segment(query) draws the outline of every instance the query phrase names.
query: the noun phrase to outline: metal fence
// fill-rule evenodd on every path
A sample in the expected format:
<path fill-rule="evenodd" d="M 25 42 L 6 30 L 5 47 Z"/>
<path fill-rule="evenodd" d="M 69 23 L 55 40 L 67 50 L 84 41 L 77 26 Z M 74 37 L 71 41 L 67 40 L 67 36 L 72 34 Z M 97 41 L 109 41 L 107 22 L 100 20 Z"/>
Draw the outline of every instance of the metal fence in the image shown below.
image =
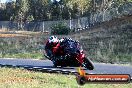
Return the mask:
<path fill-rule="evenodd" d="M 124 4 L 124 5 L 117 8 L 113 8 L 109 9 L 104 12 L 104 11 L 101 12 L 91 13 L 89 16 L 80 18 L 78 19 L 67 20 L 55 21 L 51 21 L 35 22 L 30 22 L 22 23 L 22 25 L 16 22 L 8 21 L 0 21 L 0 27 L 1 29 L 5 28 L 3 29 L 14 30 L 19 30 L 20 28 L 24 30 L 33 31 L 50 31 L 52 25 L 56 24 L 60 22 L 63 22 L 64 23 L 72 29 L 75 29 L 75 31 L 83 30 L 84 29 L 88 29 L 90 27 L 95 25 L 96 24 L 106 21 L 112 20 L 114 18 L 119 18 L 125 15 L 132 15 L 132 3 L 128 3 Z"/>
<path fill-rule="evenodd" d="M 86 26 L 88 21 L 87 18 L 88 17 L 82 17 L 84 18 L 80 18 L 78 23 L 78 19 L 67 20 L 57 21 L 47 21 L 39 22 L 41 21 L 37 22 L 30 22 L 22 23 L 22 25 L 19 23 L 11 21 L 0 21 L 0 29 L 16 30 L 20 30 L 21 29 L 29 31 L 50 31 L 50 30 L 52 26 L 53 25 L 61 22 L 65 24 L 70 27 L 72 28 L 70 29 L 75 29 L 82 28 Z"/>

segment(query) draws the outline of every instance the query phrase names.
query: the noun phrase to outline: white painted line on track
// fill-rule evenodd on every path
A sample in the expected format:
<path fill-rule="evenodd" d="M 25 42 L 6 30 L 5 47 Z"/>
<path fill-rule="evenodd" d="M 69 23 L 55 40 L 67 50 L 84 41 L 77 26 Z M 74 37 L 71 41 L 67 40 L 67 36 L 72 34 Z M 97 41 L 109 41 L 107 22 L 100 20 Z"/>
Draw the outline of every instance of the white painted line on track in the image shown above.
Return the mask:
<path fill-rule="evenodd" d="M 42 69 L 42 67 L 34 67 L 32 68 L 38 69 Z"/>

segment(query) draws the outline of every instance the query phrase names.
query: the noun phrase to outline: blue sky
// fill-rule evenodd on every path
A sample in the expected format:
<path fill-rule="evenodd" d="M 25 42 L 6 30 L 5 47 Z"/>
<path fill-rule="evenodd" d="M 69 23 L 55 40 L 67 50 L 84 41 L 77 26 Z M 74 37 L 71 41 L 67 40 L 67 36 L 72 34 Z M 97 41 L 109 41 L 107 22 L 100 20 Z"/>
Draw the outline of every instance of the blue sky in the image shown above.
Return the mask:
<path fill-rule="evenodd" d="M 1 3 L 5 3 L 7 1 L 5 0 L 0 0 Z"/>
<path fill-rule="evenodd" d="M 5 3 L 7 1 L 11 1 L 9 0 L 0 0 L 1 3 Z M 61 0 L 56 0 L 59 1 Z M 50 0 L 52 1 L 54 0 Z"/>
<path fill-rule="evenodd" d="M 14 0 L 0 0 L 1 3 L 5 3 L 7 1 L 16 1 Z"/>

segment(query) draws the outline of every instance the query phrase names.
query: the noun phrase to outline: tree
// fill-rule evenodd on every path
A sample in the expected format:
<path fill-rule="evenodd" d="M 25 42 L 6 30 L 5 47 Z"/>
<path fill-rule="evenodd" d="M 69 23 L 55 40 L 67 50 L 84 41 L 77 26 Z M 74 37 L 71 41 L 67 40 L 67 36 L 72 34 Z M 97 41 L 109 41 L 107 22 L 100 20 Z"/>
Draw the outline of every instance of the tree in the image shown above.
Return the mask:
<path fill-rule="evenodd" d="M 29 9 L 30 16 L 32 14 L 35 20 L 47 20 L 51 19 L 51 11 L 50 13 L 51 1 L 49 0 L 29 0 L 30 10 Z"/>
<path fill-rule="evenodd" d="M 23 24 L 26 20 L 26 18 L 28 15 L 29 9 L 29 5 L 28 0 L 16 0 L 16 7 L 15 20 L 16 21 L 18 22 L 18 29 L 23 29 Z"/>
<path fill-rule="evenodd" d="M 30 8 L 28 1 L 29 0 L 16 0 L 16 14 L 19 14 L 20 12 L 25 16 L 26 16 L 29 10 L 29 6 Z"/>
<path fill-rule="evenodd" d="M 68 8 L 69 15 L 70 19 L 74 18 L 78 18 L 78 27 L 80 28 L 81 27 L 80 24 L 80 17 L 82 17 L 83 16 L 85 12 L 87 12 L 90 6 L 91 0 L 63 0 Z M 71 25 L 71 22 L 70 20 L 70 24 Z M 72 27 L 70 26 L 70 28 Z"/>
<path fill-rule="evenodd" d="M 124 4 L 124 3 L 128 2 L 132 2 L 132 0 L 59 0 L 61 1 L 55 0 L 16 0 L 16 2 L 15 2 L 11 0 L 10 2 L 6 3 L 6 9 L 0 9 L 0 19 L 10 20 L 11 18 L 20 23 L 20 21 L 22 22 L 26 21 L 31 15 L 36 21 L 51 20 L 55 20 L 70 19 L 77 18 L 79 19 L 80 17 L 87 16 L 90 14 L 93 14 L 97 12 L 103 12 L 104 14 L 103 18 L 105 18 L 105 13 L 108 9 L 113 8 L 117 8 Z"/>

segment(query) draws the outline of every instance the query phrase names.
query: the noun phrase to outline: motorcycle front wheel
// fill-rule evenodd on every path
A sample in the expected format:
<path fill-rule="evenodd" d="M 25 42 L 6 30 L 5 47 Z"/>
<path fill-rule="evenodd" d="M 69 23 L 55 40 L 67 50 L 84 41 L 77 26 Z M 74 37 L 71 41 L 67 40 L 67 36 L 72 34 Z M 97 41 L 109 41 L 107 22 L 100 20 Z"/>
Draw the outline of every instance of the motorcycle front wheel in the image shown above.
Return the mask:
<path fill-rule="evenodd" d="M 87 69 L 92 70 L 94 69 L 94 66 L 91 60 L 87 58 L 84 58 L 84 64 Z"/>

